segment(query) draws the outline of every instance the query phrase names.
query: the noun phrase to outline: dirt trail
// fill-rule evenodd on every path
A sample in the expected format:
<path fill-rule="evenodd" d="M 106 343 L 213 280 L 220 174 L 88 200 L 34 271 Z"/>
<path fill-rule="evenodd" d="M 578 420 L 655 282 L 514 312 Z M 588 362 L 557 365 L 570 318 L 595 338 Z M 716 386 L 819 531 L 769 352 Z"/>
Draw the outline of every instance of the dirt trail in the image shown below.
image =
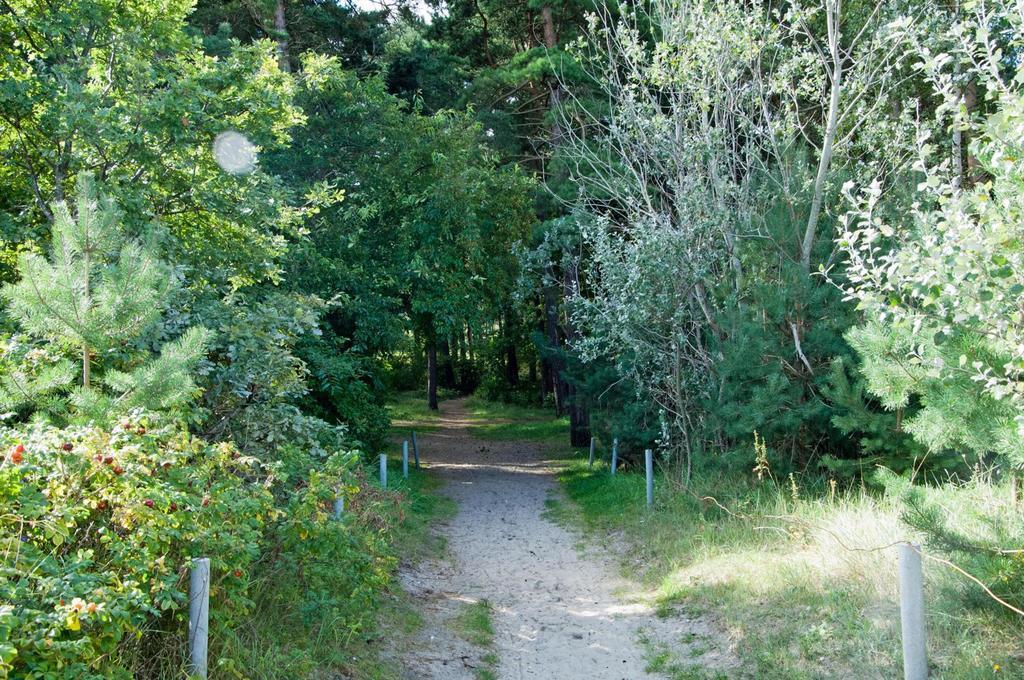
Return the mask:
<path fill-rule="evenodd" d="M 444 492 L 458 504 L 458 514 L 439 530 L 448 540 L 448 558 L 425 562 L 401 572 L 403 586 L 418 601 L 427 625 L 407 649 L 398 650 L 406 678 L 458 679 L 496 677 L 484 674 L 483 651 L 465 642 L 450 630 L 451 619 L 467 604 L 486 598 L 493 606 L 498 679 L 616 680 L 648 677 L 641 635 L 671 646 L 682 657 L 722 669 L 732 665 L 728 655 L 717 653 L 719 635 L 704 621 L 682 618 L 658 619 L 642 600 L 630 595 L 631 588 L 599 554 L 580 555 L 578 537 L 544 517 L 545 501 L 558 490 L 553 464 L 545 460 L 538 446 L 527 443 L 486 441 L 473 438 L 466 429 L 473 422 L 460 399 L 443 403 L 441 429 L 419 437 L 424 464 L 445 481 Z"/>

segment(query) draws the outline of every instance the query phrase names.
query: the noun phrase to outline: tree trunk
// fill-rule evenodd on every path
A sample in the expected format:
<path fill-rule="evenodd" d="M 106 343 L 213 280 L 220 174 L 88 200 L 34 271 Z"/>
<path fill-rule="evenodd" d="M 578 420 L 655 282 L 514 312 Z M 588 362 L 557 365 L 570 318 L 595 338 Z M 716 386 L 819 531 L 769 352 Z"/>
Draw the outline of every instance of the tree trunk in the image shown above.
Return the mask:
<path fill-rule="evenodd" d="M 437 343 L 435 334 L 431 333 L 427 346 L 427 388 L 428 408 L 432 410 L 438 410 L 437 379 Z"/>
<path fill-rule="evenodd" d="M 545 328 L 550 351 L 554 352 L 548 361 L 556 414 L 560 416 L 566 414 L 568 386 L 564 378 L 565 362 L 561 354 L 562 346 L 558 331 L 558 297 L 554 267 L 549 265 L 545 272 L 544 300 Z M 563 131 L 558 112 L 564 93 L 557 77 L 547 78 L 549 89 L 549 111 L 552 115 L 549 139 L 552 156 L 563 142 Z M 544 47 L 548 50 L 553 50 L 557 47 L 558 39 L 552 8 L 547 4 L 541 11 Z M 545 167 L 545 180 L 547 181 L 547 168 Z"/>
<path fill-rule="evenodd" d="M 276 0 L 274 19 L 274 27 L 276 35 L 279 67 L 282 71 L 289 72 L 291 71 L 287 28 L 285 16 L 285 0 Z"/>
<path fill-rule="evenodd" d="M 519 364 L 516 345 L 516 335 L 514 331 L 517 326 L 515 322 L 511 311 L 506 311 L 504 315 L 504 340 L 506 348 L 506 381 L 509 386 L 515 388 L 519 383 L 519 373 L 520 369 Z"/>
<path fill-rule="evenodd" d="M 840 53 L 839 38 L 840 10 L 837 5 L 827 2 L 827 16 L 831 65 L 831 90 L 824 136 L 813 190 L 811 207 L 800 248 L 800 259 L 802 271 L 806 275 L 810 275 L 811 253 L 819 222 L 825 186 L 833 154 L 838 125 L 839 111 L 843 82 L 843 63 Z"/>
<path fill-rule="evenodd" d="M 519 365 L 516 347 L 514 342 L 509 342 L 507 349 L 506 374 L 506 381 L 510 387 L 517 387 L 519 383 Z"/>
<path fill-rule="evenodd" d="M 577 396 L 575 386 L 566 381 L 565 386 L 566 403 L 570 419 L 570 438 L 571 446 L 576 447 L 588 446 L 590 440 L 589 413 L 586 407 Z M 563 257 L 566 262 L 563 266 L 563 294 L 566 310 L 564 325 L 566 338 L 571 342 L 579 339 L 580 333 L 568 311 L 570 301 L 576 296 L 578 288 L 578 264 L 567 257 Z"/>
<path fill-rule="evenodd" d="M 451 389 L 456 388 L 456 380 L 454 367 L 451 354 L 449 341 L 446 339 L 440 343 L 441 361 L 442 371 L 441 386 Z"/>
<path fill-rule="evenodd" d="M 543 404 L 548 395 L 552 393 L 554 389 L 552 380 L 550 363 L 544 355 L 544 352 L 540 352 L 539 362 L 540 364 L 540 401 Z M 537 322 L 539 332 L 542 337 L 547 337 L 546 324 L 546 310 L 545 301 L 546 299 L 542 294 L 541 299 L 541 317 Z"/>
<path fill-rule="evenodd" d="M 91 250 L 85 247 L 83 254 L 83 289 L 84 293 L 83 298 L 83 306 L 84 314 L 88 314 L 91 308 Z M 82 350 L 82 366 L 83 388 L 87 389 L 90 388 L 91 376 L 91 359 L 90 348 L 87 342 L 83 341 Z"/>
<path fill-rule="evenodd" d="M 553 112 L 549 142 L 554 150 L 562 143 L 563 131 L 560 121 L 556 112 L 560 105 L 564 94 L 558 78 L 549 78 L 548 82 L 550 90 L 549 97 L 549 111 Z M 556 49 L 558 38 L 554 23 L 553 14 L 550 6 L 545 6 L 542 10 L 543 31 L 545 48 L 549 50 Z"/>
<path fill-rule="evenodd" d="M 966 152 L 966 158 L 965 187 L 970 188 L 979 180 L 980 170 L 980 165 L 977 156 L 970 152 L 969 133 L 963 135 L 962 145 Z M 963 100 L 968 119 L 969 121 L 971 113 L 977 108 L 977 83 L 975 79 L 971 78 L 966 85 Z"/>
<path fill-rule="evenodd" d="M 564 369 L 564 362 L 560 353 L 561 349 L 559 341 L 558 328 L 558 319 L 557 294 L 553 283 L 554 273 L 553 268 L 550 264 L 546 269 L 544 290 L 545 332 L 550 355 L 547 361 L 550 369 L 550 376 L 554 398 L 556 416 L 562 416 L 565 412 L 565 382 L 562 373 Z"/>

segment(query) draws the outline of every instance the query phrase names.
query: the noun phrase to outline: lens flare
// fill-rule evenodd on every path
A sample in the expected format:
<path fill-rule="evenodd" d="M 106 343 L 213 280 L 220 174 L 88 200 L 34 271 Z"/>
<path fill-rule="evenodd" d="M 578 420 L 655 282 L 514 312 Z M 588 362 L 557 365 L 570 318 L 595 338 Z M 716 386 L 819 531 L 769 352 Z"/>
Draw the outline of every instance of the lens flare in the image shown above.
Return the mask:
<path fill-rule="evenodd" d="M 255 170 L 257 159 L 256 147 L 245 135 L 233 130 L 228 130 L 217 135 L 213 144 L 213 152 L 215 160 L 224 171 L 234 175 L 249 174 Z"/>

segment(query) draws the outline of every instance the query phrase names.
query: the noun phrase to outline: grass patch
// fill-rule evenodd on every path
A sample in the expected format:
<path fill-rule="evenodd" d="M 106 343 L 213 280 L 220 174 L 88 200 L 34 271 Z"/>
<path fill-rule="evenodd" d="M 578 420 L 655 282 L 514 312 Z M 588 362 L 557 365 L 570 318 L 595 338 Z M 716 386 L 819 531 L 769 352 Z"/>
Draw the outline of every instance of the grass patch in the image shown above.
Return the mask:
<path fill-rule="evenodd" d="M 656 673 L 674 680 L 729 680 L 727 674 L 708 669 L 700 665 L 694 657 L 699 657 L 702 652 L 696 649 L 691 649 L 682 655 L 690 657 L 689 661 L 682 659 L 676 651 L 664 643 L 642 636 L 641 643 L 644 647 L 647 665 L 645 670 L 649 673 Z M 682 644 L 688 644 L 684 640 Z"/>
<path fill-rule="evenodd" d="M 467 407 L 474 419 L 479 420 L 479 424 L 470 425 L 468 429 L 471 435 L 480 439 L 496 441 L 527 441 L 540 443 L 550 446 L 563 445 L 568 438 L 569 418 L 554 418 L 549 409 L 528 407 L 484 400 L 478 397 L 472 397 L 467 400 Z"/>
<path fill-rule="evenodd" d="M 492 606 L 486 598 L 472 603 L 465 604 L 453 620 L 452 625 L 457 634 L 468 642 L 476 646 L 486 648 L 492 646 L 494 639 L 494 631 L 492 618 L 493 610 Z"/>
<path fill-rule="evenodd" d="M 471 644 L 487 651 L 480 656 L 480 665 L 473 669 L 474 675 L 477 680 L 496 680 L 499 659 L 496 653 L 491 649 L 494 643 L 493 608 L 487 598 L 475 602 L 464 604 L 459 612 L 453 619 L 451 623 L 452 629 L 462 638 Z"/>
<path fill-rule="evenodd" d="M 727 481 L 711 477 L 694 480 L 693 495 L 658 478 L 655 510 L 644 510 L 644 477 L 624 472 L 611 478 L 604 465 L 589 469 L 585 457 L 575 456 L 560 475 L 570 503 L 554 503 L 548 511 L 556 519 L 579 526 L 595 538 L 615 536 L 609 547 L 622 550 L 623 571 L 656 589 L 659 613 L 708 614 L 735 642 L 744 675 L 762 678 L 828 678 L 900 677 L 902 670 L 895 549 L 849 550 L 842 547 L 871 549 L 916 537 L 900 520 L 898 500 L 867 495 L 859 489 L 813 496 L 804 489 L 751 480 Z M 926 561 L 929 652 L 935 678 L 1024 677 L 1020 640 L 1024 638 L 1024 626 L 994 606 L 966 608 L 965 593 L 974 587 L 946 568 Z M 656 649 L 651 651 L 651 667 L 677 678 L 704 677 L 682 649 Z"/>
<path fill-rule="evenodd" d="M 438 429 L 437 421 L 439 416 L 438 411 L 429 410 L 425 395 L 419 392 L 400 392 L 390 396 L 385 408 L 392 422 L 391 431 L 391 436 L 408 436 L 410 430 L 426 432 Z"/>

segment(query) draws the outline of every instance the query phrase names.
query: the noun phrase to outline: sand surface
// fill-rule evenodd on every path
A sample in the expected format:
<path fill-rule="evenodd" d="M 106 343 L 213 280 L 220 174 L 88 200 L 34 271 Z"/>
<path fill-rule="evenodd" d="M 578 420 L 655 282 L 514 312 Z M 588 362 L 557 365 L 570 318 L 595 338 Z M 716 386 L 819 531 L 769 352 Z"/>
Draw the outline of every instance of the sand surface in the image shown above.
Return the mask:
<path fill-rule="evenodd" d="M 620 680 L 649 677 L 642 636 L 672 648 L 676 655 L 727 674 L 734 663 L 721 636 L 707 620 L 674 617 L 659 620 L 637 587 L 617 576 L 615 567 L 597 551 L 581 547 L 581 537 L 545 517 L 545 501 L 560 493 L 554 474 L 557 464 L 546 460 L 539 446 L 528 443 L 487 441 L 473 438 L 465 428 L 473 423 L 461 399 L 441 404 L 441 429 L 418 436 L 422 462 L 445 481 L 443 492 L 458 504 L 458 513 L 450 522 L 436 528 L 448 541 L 447 556 L 401 569 L 401 581 L 426 618 L 424 629 L 398 651 L 406 679 L 471 679 L 481 677 L 486 652 L 464 641 L 452 630 L 451 621 L 466 605 L 485 598 L 493 605 L 494 649 L 499 661 L 495 672 L 499 679 Z"/>

